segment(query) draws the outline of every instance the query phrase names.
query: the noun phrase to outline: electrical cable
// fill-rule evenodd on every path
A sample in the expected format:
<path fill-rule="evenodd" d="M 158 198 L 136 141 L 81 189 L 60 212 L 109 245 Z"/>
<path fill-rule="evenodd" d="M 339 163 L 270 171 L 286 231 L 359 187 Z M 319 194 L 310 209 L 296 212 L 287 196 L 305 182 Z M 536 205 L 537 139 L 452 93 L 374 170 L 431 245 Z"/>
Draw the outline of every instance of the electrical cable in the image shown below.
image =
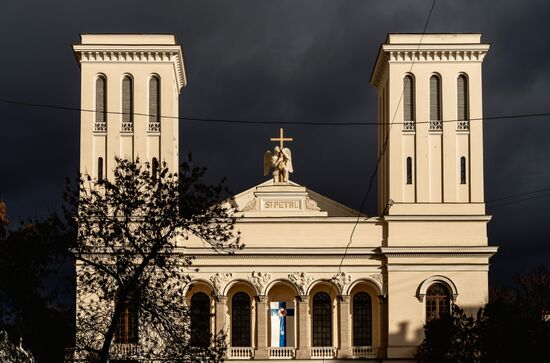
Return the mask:
<path fill-rule="evenodd" d="M 216 118 L 211 118 L 184 116 L 179 116 L 159 115 L 160 119 L 176 119 L 184 121 L 212 123 L 245 124 L 285 125 L 325 126 L 380 126 L 385 124 L 377 122 L 329 122 L 287 121 L 277 122 L 257 120 L 247 120 Z M 52 104 L 36 103 L 16 100 L 0 99 L 0 103 L 58 110 L 95 113 L 98 112 L 94 110 L 75 107 L 56 105 Z M 465 121 L 501 120 L 506 119 L 527 118 L 546 117 L 550 116 L 550 112 L 541 112 L 539 113 L 531 113 L 491 116 L 471 118 Z M 125 114 L 124 112 L 112 111 L 105 111 L 101 113 L 108 114 L 121 115 Z M 142 116 L 147 117 L 156 115 L 144 113 L 133 112 L 133 116 Z M 440 121 L 443 123 L 448 123 L 462 121 L 466 120 L 450 119 Z M 415 121 L 415 124 L 428 124 L 432 122 L 428 120 L 422 121 Z M 403 122 L 393 122 L 391 124 L 400 125 L 406 124 Z"/>

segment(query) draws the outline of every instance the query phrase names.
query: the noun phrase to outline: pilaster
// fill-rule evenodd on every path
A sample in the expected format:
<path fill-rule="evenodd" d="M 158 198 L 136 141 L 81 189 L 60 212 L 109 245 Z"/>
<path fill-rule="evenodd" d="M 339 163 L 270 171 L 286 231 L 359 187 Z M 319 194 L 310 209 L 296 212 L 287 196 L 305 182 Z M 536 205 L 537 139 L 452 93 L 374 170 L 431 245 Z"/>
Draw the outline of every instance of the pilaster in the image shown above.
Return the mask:
<path fill-rule="evenodd" d="M 256 312 L 257 326 L 257 346 L 254 354 L 255 359 L 268 359 L 267 338 L 268 340 L 268 296 L 264 295 L 257 295 L 257 308 Z"/>
<path fill-rule="evenodd" d="M 227 308 L 227 296 L 221 295 L 216 296 L 215 315 L 215 334 L 222 332 L 223 333 L 227 333 L 228 329 L 228 324 L 226 324 Z"/>
<path fill-rule="evenodd" d="M 350 307 L 351 295 L 340 295 L 339 298 L 339 334 L 340 340 L 338 352 L 338 359 L 352 358 L 351 337 L 351 330 Z"/>
<path fill-rule="evenodd" d="M 298 308 L 297 316 L 298 320 L 298 330 L 297 334 L 298 338 L 298 348 L 296 352 L 296 359 L 311 359 L 310 344 L 310 340 L 309 333 L 310 335 L 309 324 L 309 295 L 301 295 L 299 297 L 297 306 Z"/>

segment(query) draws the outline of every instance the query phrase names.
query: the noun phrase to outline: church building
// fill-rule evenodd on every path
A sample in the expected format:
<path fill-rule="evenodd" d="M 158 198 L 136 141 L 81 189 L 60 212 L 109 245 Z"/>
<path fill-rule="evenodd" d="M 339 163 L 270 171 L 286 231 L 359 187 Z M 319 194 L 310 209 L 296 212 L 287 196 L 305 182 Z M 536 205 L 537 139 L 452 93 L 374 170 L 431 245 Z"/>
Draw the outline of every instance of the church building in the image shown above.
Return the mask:
<path fill-rule="evenodd" d="M 488 245 L 487 224 L 491 217 L 486 214 L 484 199 L 482 98 L 482 62 L 490 47 L 481 41 L 481 33 L 455 34 L 389 34 L 379 50 L 369 83 L 377 90 L 378 120 L 378 153 L 382 155 L 378 175 L 378 216 L 367 216 L 292 181 L 291 137 L 282 129 L 273 129 L 274 152 L 266 155 L 265 168 L 269 179 L 234 196 L 238 216 L 236 226 L 246 247 L 233 255 L 219 254 L 206 248 L 198 238 L 185 241 L 186 253 L 197 257 L 192 264 L 199 268 L 186 295 L 192 310 L 192 336 L 199 340 L 208 332 L 226 331 L 228 341 L 227 360 L 410 361 L 423 338 L 423 326 L 429 320 L 448 313 L 453 302 L 471 312 L 487 302 L 489 259 L 498 249 Z M 81 69 L 81 109 L 97 112 L 81 112 L 80 171 L 103 179 L 112 177 L 115 156 L 145 159 L 153 163 L 166 162 L 170 170 L 178 168 L 178 95 L 188 83 L 182 49 L 173 35 L 137 34 L 85 34 L 73 48 Z M 139 344 L 140 336 L 129 334 L 128 344 Z M 126 329 L 135 329 L 129 318 Z"/>

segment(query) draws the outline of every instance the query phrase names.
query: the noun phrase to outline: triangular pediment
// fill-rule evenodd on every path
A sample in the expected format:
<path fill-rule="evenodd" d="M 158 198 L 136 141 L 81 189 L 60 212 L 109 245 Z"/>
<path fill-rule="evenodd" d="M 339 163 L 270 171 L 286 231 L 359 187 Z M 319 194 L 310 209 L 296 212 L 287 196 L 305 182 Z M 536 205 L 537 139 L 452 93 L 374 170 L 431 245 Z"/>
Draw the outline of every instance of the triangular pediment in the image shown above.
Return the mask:
<path fill-rule="evenodd" d="M 239 213 L 244 217 L 357 217 L 359 212 L 309 189 L 291 181 L 287 183 L 276 183 L 271 179 L 234 196 L 234 205 Z"/>

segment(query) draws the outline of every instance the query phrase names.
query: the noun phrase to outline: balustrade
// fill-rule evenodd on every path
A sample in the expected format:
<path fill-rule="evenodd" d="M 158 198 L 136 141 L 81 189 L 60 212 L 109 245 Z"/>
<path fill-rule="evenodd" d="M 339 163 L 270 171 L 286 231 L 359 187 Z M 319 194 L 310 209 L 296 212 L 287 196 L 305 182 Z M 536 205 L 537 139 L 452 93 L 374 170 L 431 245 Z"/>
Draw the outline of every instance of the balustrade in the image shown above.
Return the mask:
<path fill-rule="evenodd" d="M 228 347 L 227 354 L 227 358 L 230 359 L 252 359 L 254 356 L 254 348 L 250 347 Z"/>

